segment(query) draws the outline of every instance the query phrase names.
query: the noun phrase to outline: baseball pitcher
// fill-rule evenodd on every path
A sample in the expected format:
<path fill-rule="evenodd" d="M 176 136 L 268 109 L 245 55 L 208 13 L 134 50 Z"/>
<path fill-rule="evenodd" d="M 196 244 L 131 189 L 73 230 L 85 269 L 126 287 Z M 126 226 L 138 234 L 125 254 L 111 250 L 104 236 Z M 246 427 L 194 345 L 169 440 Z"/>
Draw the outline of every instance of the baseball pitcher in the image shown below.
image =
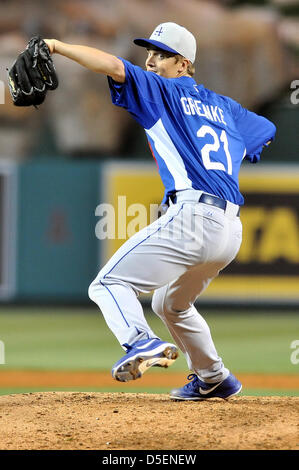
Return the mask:
<path fill-rule="evenodd" d="M 177 400 L 200 400 L 215 397 L 228 398 L 240 392 L 242 385 L 225 366 L 215 347 L 207 323 L 194 306 L 194 302 L 210 283 L 238 254 L 242 238 L 242 227 L 240 219 L 240 208 L 244 201 L 239 189 L 238 176 L 241 163 L 245 159 L 258 163 L 263 148 L 274 139 L 276 127 L 265 118 L 246 109 L 231 98 L 217 94 L 194 80 L 194 63 L 196 55 L 196 40 L 187 29 L 177 24 L 168 22 L 157 26 L 149 38 L 134 39 L 135 44 L 144 48 L 146 53 L 145 70 L 123 59 L 90 47 L 67 44 L 55 39 L 45 39 L 51 55 L 59 54 L 73 60 L 95 72 L 107 75 L 113 105 L 124 107 L 144 129 L 166 191 L 162 203 L 167 209 L 161 217 L 126 241 L 100 271 L 89 287 L 89 296 L 100 308 L 107 323 L 126 353 L 112 368 L 112 377 L 123 382 L 137 379 L 151 366 L 169 367 L 177 357 L 179 348 L 183 353 L 191 373 L 185 386 L 171 391 L 170 398 Z M 153 291 L 152 308 L 163 321 L 173 337 L 174 344 L 162 341 L 148 325 L 138 298 L 139 293 Z"/>

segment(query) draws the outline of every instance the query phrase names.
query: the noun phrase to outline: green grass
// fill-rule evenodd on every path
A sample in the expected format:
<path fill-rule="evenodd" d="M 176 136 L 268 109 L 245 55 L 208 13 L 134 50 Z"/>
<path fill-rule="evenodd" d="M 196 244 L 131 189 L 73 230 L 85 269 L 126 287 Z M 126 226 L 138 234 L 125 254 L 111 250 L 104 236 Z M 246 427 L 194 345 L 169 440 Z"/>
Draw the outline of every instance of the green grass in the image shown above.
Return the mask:
<path fill-rule="evenodd" d="M 25 308 L 19 311 L 19 309 L 11 310 L 7 313 L 0 313 L 0 321 L 1 329 L 0 338 L 5 344 L 5 365 L 0 367 L 9 369 L 74 370 L 78 369 L 87 370 L 109 369 L 109 364 L 117 359 L 122 350 L 114 337 L 105 324 L 100 314 L 93 314 L 89 309 L 76 310 L 73 314 L 71 309 L 42 309 L 42 314 L 29 308 Z"/>
<path fill-rule="evenodd" d="M 276 313 L 272 316 L 267 313 L 256 313 L 252 312 L 240 312 L 232 314 L 210 312 L 204 316 L 210 328 L 218 353 L 222 358 L 226 366 L 235 372 L 250 373 L 254 373 L 299 374 L 299 365 L 293 365 L 290 360 L 291 351 L 290 344 L 295 339 L 299 339 L 299 314 Z M 182 370 L 182 362 L 178 361 L 173 367 Z"/>
<path fill-rule="evenodd" d="M 5 344 L 5 364 L 0 366 L 0 370 L 24 369 L 57 370 L 107 370 L 124 352 L 106 325 L 100 312 L 85 308 L 73 310 L 69 308 L 10 308 L 0 307 L 0 338 Z M 235 372 L 252 373 L 298 374 L 299 365 L 293 365 L 290 360 L 291 352 L 290 345 L 292 341 L 299 338 L 299 314 L 276 312 L 272 316 L 268 313 L 242 312 L 230 314 L 211 311 L 204 316 L 210 327 L 216 347 L 226 366 Z M 163 323 L 154 314 L 145 314 L 152 329 L 165 340 L 172 340 Z M 188 371 L 185 360 L 182 354 L 172 367 L 172 371 Z"/>

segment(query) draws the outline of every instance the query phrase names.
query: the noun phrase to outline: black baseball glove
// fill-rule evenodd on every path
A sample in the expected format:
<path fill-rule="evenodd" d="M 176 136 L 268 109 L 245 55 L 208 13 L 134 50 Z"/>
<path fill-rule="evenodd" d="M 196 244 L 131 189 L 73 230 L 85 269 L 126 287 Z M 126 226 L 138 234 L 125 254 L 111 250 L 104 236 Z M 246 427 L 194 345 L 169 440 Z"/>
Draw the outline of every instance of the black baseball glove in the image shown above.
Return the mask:
<path fill-rule="evenodd" d="M 14 105 L 19 106 L 36 106 L 41 104 L 44 100 L 48 90 L 55 90 L 58 86 L 58 79 L 53 61 L 48 47 L 44 40 L 39 36 L 31 38 L 26 48 L 18 57 L 10 69 L 7 69 L 8 73 L 8 82 L 10 91 Z"/>

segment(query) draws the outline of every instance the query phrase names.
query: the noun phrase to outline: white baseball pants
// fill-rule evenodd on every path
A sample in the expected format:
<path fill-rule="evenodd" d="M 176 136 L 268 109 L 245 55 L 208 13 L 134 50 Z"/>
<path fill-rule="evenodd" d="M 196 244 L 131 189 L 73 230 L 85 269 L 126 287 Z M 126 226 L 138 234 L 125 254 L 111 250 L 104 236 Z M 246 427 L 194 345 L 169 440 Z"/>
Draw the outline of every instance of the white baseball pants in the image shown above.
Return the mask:
<path fill-rule="evenodd" d="M 99 273 L 89 288 L 89 297 L 99 306 L 109 327 L 123 347 L 141 339 L 157 337 L 146 321 L 141 304 L 137 298 L 140 292 L 148 293 L 154 291 L 152 302 L 152 309 L 164 322 L 177 345 L 185 355 L 189 369 L 193 371 L 205 382 L 216 382 L 225 379 L 229 373 L 218 355 L 207 324 L 194 306 L 194 302 L 221 270 L 234 259 L 240 248 L 242 236 L 242 223 L 237 215 L 238 206 L 229 203 L 226 210 L 209 205 L 195 202 L 200 197 L 201 191 L 187 190 L 180 192 L 176 204 L 171 205 L 166 214 L 133 236 L 121 246 Z"/>

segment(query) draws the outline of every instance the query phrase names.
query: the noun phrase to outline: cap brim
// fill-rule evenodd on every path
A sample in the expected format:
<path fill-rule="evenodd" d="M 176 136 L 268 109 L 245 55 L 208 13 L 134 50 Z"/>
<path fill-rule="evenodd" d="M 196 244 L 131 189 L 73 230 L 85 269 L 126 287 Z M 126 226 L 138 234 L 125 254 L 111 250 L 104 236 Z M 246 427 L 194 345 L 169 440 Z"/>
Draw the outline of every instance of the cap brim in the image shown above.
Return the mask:
<path fill-rule="evenodd" d="M 133 42 L 137 45 L 142 47 L 149 48 L 151 45 L 154 46 L 159 49 L 170 52 L 175 54 L 179 54 L 177 51 L 158 41 L 150 39 L 142 38 L 135 38 Z"/>

